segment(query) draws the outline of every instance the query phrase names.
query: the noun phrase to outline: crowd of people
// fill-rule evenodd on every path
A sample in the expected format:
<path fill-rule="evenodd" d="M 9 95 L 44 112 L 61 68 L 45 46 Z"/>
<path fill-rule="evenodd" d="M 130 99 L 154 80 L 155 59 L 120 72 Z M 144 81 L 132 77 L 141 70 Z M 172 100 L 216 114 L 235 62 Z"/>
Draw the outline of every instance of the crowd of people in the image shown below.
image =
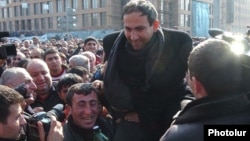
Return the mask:
<path fill-rule="evenodd" d="M 36 124 L 40 141 L 149 141 L 177 141 L 182 140 L 189 141 L 204 141 L 204 124 L 250 124 L 250 98 L 249 94 L 250 89 L 247 85 L 250 81 L 249 60 L 248 56 L 234 54 L 230 49 L 230 44 L 224 41 L 216 39 L 205 40 L 194 47 L 192 39 L 188 33 L 174 29 L 163 28 L 160 24 L 157 11 L 151 2 L 143 0 L 131 0 L 122 9 L 122 19 L 124 27 L 122 30 L 112 33 L 99 40 L 91 36 L 84 39 L 73 38 L 66 40 L 51 39 L 46 42 L 40 42 L 37 37 L 21 42 L 15 41 L 16 55 L 0 59 L 1 70 L 0 75 L 0 140 L 7 141 L 17 140 L 22 141 L 34 141 L 26 135 L 29 134 L 30 118 L 45 114 L 51 118 L 50 126 L 48 130 L 42 120 L 38 119 Z M 59 104 L 64 105 L 61 111 L 54 108 Z M 59 120 L 58 113 L 62 113 L 63 120 Z M 96 128 L 100 129 L 101 135 L 96 132 Z M 51 110 L 56 112 L 51 115 Z"/>

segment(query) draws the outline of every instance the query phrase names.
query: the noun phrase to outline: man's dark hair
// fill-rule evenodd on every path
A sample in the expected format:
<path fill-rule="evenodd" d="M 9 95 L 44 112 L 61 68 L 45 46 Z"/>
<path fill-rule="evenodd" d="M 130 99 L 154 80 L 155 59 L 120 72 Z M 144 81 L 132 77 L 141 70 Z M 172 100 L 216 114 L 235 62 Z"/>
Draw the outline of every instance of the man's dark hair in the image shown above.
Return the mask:
<path fill-rule="evenodd" d="M 83 82 L 82 77 L 79 76 L 79 75 L 71 73 L 67 73 L 58 81 L 57 86 L 57 91 L 60 92 L 63 87 L 71 86 L 72 85 L 77 83 L 81 83 Z"/>
<path fill-rule="evenodd" d="M 133 12 L 142 12 L 142 15 L 140 16 L 144 16 L 146 15 L 148 19 L 150 26 L 158 19 L 158 13 L 156 9 L 153 4 L 149 1 L 145 0 L 138 0 L 136 1 L 129 1 L 123 8 L 122 14 L 122 18 L 127 14 L 131 14 Z"/>
<path fill-rule="evenodd" d="M 72 99 L 75 94 L 80 95 L 86 95 L 84 96 L 91 94 L 91 92 L 95 92 L 97 95 L 99 102 L 100 100 L 100 95 L 97 89 L 93 87 L 91 83 L 79 83 L 72 85 L 68 90 L 68 91 L 66 95 L 66 103 L 71 106 L 72 106 Z"/>
<path fill-rule="evenodd" d="M 97 43 L 98 44 L 99 43 L 97 39 L 95 37 L 91 36 L 87 37 L 84 41 L 85 46 L 89 41 L 93 41 Z"/>
<path fill-rule="evenodd" d="M 87 75 L 87 73 L 90 77 L 91 75 L 85 67 L 81 66 L 75 66 L 71 68 L 68 68 L 70 69 L 66 72 L 69 73 L 71 73 L 76 74 L 82 77 L 83 75 Z"/>
<path fill-rule="evenodd" d="M 59 51 L 57 49 L 53 48 L 51 48 L 47 49 L 44 53 L 44 60 L 45 60 L 47 55 L 50 54 L 54 54 L 55 53 L 59 54 Z"/>
<path fill-rule="evenodd" d="M 188 65 L 190 80 L 193 76 L 202 83 L 208 95 L 229 94 L 239 92 L 239 88 L 241 77 L 241 65 L 239 57 L 231 51 L 230 44 L 222 40 L 214 39 L 209 39 L 202 42 L 196 47 L 192 51 L 189 56 Z"/>
<path fill-rule="evenodd" d="M 24 99 L 22 95 L 21 95 L 16 91 L 15 90 L 10 88 L 6 86 L 0 85 L 0 114 L 1 112 L 0 117 L 0 122 L 2 123 L 6 123 L 7 121 L 7 119 L 10 114 L 9 107 L 12 105 L 16 104 L 20 104 L 22 103 Z"/>

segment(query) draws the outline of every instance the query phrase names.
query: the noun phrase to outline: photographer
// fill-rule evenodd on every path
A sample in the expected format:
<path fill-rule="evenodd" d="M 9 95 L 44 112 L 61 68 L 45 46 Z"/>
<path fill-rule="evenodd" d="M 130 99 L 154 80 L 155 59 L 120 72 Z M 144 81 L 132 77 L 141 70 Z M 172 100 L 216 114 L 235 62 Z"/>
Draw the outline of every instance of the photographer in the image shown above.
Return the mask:
<path fill-rule="evenodd" d="M 0 119 L 0 140 L 3 141 L 15 141 L 20 140 L 25 141 L 27 137 L 22 137 L 23 129 L 25 129 L 27 123 L 24 117 L 23 112 L 21 105 L 23 101 L 23 97 L 17 92 L 13 89 L 10 88 L 6 86 L 0 85 L 0 114 L 1 112 Z M 51 119 L 52 120 L 50 130 L 47 137 L 47 141 L 61 141 L 63 138 L 62 132 L 62 128 L 59 121 L 58 123 L 53 116 Z M 45 134 L 42 123 L 40 121 L 37 123 L 40 140 L 41 141 L 45 141 Z"/>

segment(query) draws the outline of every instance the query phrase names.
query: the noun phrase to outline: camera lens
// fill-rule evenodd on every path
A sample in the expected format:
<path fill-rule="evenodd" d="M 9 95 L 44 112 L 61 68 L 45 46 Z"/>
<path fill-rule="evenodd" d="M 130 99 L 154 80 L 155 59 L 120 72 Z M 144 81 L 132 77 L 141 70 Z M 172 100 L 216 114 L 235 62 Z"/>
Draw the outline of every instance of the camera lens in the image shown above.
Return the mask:
<path fill-rule="evenodd" d="M 49 117 L 54 116 L 58 119 L 57 120 L 61 122 L 64 121 L 65 116 L 63 112 L 64 107 L 63 104 L 58 104 L 54 106 L 51 110 L 47 112 L 47 116 Z"/>

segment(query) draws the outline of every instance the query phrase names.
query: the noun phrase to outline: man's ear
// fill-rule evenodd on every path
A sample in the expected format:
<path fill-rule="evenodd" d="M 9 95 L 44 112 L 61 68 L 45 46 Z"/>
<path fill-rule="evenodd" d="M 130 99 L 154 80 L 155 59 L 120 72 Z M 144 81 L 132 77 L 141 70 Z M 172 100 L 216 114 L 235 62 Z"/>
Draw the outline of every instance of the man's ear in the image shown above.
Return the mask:
<path fill-rule="evenodd" d="M 153 29 L 155 33 L 158 29 L 159 27 L 159 20 L 155 20 L 153 24 Z"/>
<path fill-rule="evenodd" d="M 193 82 L 192 81 L 193 85 L 193 92 L 196 98 L 201 98 L 206 96 L 207 95 L 205 90 L 201 82 L 194 77 L 191 78 Z"/>
<path fill-rule="evenodd" d="M 66 109 L 67 107 L 68 113 L 70 116 L 72 113 L 72 107 L 70 105 L 66 104 L 65 107 Z"/>

